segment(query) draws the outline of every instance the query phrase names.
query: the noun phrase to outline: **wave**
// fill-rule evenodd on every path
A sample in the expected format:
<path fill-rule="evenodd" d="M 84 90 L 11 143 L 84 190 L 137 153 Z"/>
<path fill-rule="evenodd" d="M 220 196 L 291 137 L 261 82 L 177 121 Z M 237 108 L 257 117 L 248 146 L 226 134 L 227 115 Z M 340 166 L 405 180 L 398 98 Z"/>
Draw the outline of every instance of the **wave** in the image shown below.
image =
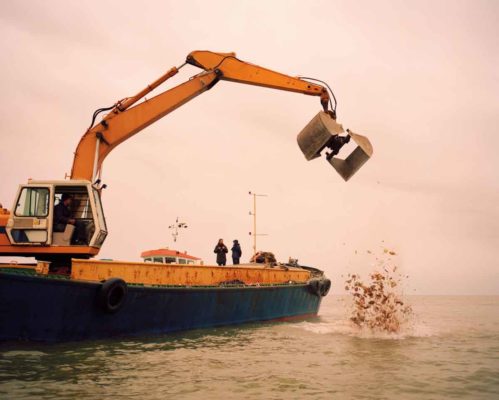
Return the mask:
<path fill-rule="evenodd" d="M 412 321 L 401 326 L 397 332 L 390 332 L 379 330 L 375 330 L 365 326 L 360 327 L 355 324 L 349 319 L 345 318 L 340 320 L 311 322 L 306 321 L 294 324 L 293 327 L 317 334 L 324 335 L 342 335 L 364 339 L 382 339 L 397 340 L 415 338 L 421 338 L 435 336 L 439 333 L 436 330 L 422 322 Z"/>

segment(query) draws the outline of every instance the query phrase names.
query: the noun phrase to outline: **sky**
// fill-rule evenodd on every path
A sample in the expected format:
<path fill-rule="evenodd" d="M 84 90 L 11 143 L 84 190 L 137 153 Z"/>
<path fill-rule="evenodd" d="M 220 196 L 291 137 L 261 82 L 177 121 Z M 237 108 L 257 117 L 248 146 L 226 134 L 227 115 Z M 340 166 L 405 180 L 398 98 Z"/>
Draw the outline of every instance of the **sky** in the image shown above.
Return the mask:
<path fill-rule="evenodd" d="M 338 100 L 338 122 L 370 138 L 375 154 L 351 180 L 345 183 L 323 158 L 307 162 L 296 144 L 296 136 L 321 108 L 316 97 L 224 81 L 118 146 L 103 163 L 103 180 L 107 185 L 102 198 L 110 234 L 98 257 L 138 261 L 142 251 L 167 246 L 201 257 L 209 264 L 215 262 L 214 246 L 220 237 L 230 245 L 235 238 L 241 243 L 245 262 L 252 254 L 252 198 L 248 191 L 268 195 L 258 198 L 257 219 L 258 249 L 274 252 L 280 262 L 296 257 L 300 263 L 324 269 L 333 282 L 333 292 L 341 293 L 347 273 L 367 274 L 379 267 L 378 263 L 396 264 L 405 278 L 404 289 L 410 294 L 499 294 L 499 164 L 497 153 L 499 146 L 499 2 L 495 1 L 238 1 L 44 1 L 12 2 L 3 0 L 0 18 L 0 111 L 1 169 L 0 203 L 11 209 L 18 185 L 29 179 L 62 179 L 70 171 L 75 147 L 90 123 L 93 111 L 138 92 L 173 66 L 181 65 L 192 50 L 235 52 L 240 59 L 293 76 L 308 76 L 327 81 Z M 201 70 L 188 65 L 154 94 L 181 83 Z M 178 218 L 189 225 L 174 244 L 169 226 Z M 390 261 L 382 251 L 386 248 L 398 253 Z"/>

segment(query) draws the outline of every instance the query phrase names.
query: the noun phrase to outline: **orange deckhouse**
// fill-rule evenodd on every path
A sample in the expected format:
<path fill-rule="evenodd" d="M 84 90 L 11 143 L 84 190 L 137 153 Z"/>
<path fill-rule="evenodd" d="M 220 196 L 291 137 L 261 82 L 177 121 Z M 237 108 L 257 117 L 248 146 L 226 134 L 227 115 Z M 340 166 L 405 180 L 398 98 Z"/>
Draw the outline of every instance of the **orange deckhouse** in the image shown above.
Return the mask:
<path fill-rule="evenodd" d="M 176 250 L 165 248 L 160 249 L 152 250 L 145 251 L 141 253 L 141 258 L 143 258 L 144 262 L 162 263 L 167 264 L 172 264 L 203 265 L 203 259 L 187 254 L 187 251 L 181 252 Z"/>

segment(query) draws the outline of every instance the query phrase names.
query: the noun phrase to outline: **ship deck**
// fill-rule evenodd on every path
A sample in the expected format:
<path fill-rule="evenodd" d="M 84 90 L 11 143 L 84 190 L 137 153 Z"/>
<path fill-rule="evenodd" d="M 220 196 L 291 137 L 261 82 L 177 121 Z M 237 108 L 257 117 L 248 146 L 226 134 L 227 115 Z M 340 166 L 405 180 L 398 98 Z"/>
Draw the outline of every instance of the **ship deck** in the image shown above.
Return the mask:
<path fill-rule="evenodd" d="M 77 281 L 100 282 L 118 277 L 131 284 L 181 286 L 214 286 L 226 283 L 239 283 L 247 285 L 298 283 L 306 283 L 311 277 L 310 271 L 300 268 L 279 264 L 275 266 L 257 263 L 223 266 L 191 265 L 169 264 L 100 260 L 93 260 L 73 259 L 69 279 Z M 49 275 L 49 263 L 40 260 L 37 264 L 2 264 L 3 267 L 35 270 L 38 275 Z"/>

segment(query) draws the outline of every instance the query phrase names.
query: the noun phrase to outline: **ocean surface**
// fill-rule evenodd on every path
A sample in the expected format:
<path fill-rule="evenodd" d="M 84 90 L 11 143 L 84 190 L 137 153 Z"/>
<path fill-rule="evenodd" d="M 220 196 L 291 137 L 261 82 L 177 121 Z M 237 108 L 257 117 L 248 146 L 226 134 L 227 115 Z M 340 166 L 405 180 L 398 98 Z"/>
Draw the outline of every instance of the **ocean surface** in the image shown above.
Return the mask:
<path fill-rule="evenodd" d="M 200 330 L 153 338 L 97 341 L 51 345 L 43 344 L 4 343 L 0 345 L 0 399 L 169 399 L 478 399 L 499 399 L 499 297 L 461 296 L 410 296 L 405 298 L 415 312 L 398 334 L 381 334 L 359 329 L 350 323 L 351 301 L 350 297 L 330 295 L 323 300 L 319 318 L 296 322 L 268 323 Z"/>

